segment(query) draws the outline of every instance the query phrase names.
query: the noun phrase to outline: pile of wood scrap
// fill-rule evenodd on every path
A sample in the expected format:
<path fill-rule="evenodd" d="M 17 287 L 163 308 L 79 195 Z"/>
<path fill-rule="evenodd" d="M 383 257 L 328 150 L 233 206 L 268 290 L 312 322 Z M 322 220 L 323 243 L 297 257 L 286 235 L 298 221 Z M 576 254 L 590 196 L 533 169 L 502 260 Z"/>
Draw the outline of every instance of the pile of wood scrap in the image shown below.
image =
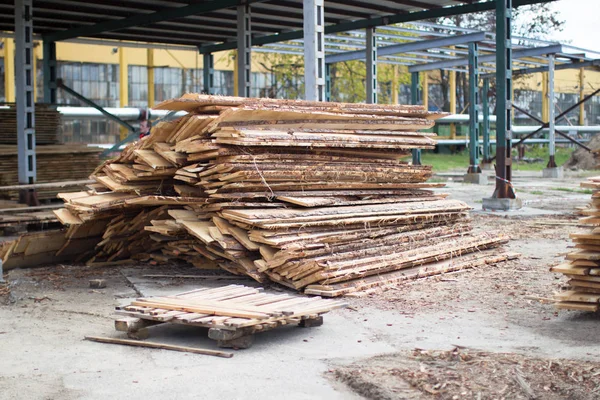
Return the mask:
<path fill-rule="evenodd" d="M 104 149 L 80 144 L 70 144 L 68 145 L 49 145 L 36 147 L 37 178 L 36 183 L 71 181 L 86 179 L 100 163 L 100 154 Z M 0 145 L 0 186 L 18 185 L 18 158 L 16 145 Z M 58 192 L 71 189 L 43 188 L 36 189 L 38 200 L 55 199 Z M 19 199 L 18 190 L 0 192 L 1 197 L 11 199 Z M 72 187 L 77 191 L 81 188 Z"/>
<path fill-rule="evenodd" d="M 133 318 L 129 320 L 117 320 L 115 326 L 117 330 L 126 332 L 132 337 L 140 338 L 148 335 L 142 331 L 149 326 L 167 322 L 209 328 L 208 337 L 217 341 L 220 347 L 246 348 L 251 346 L 254 333 L 267 331 L 283 325 L 298 325 L 304 327 L 320 326 L 323 322 L 323 314 L 335 309 L 348 306 L 343 301 L 285 294 L 272 294 L 263 292 L 263 288 L 256 288 L 239 285 L 228 285 L 223 287 L 209 289 L 205 288 L 191 291 L 172 296 L 144 298 L 137 299 L 128 305 L 117 308 L 117 314 Z"/>
<path fill-rule="evenodd" d="M 599 310 L 600 301 L 600 182 L 600 176 L 588 178 L 579 185 L 583 188 L 594 190 L 589 206 L 579 212 L 583 216 L 578 223 L 591 226 L 588 232 L 569 234 L 575 245 L 576 250 L 567 254 L 566 262 L 551 268 L 552 272 L 564 274 L 568 279 L 567 290 L 555 294 L 555 306 L 560 309 L 588 311 L 595 312 Z"/>
<path fill-rule="evenodd" d="M 99 240 L 89 263 L 118 263 L 132 259 L 164 264 L 178 259 L 198 265 L 208 262 L 237 275 L 247 275 L 259 282 L 273 281 L 307 293 L 334 296 L 419 277 L 503 261 L 508 258 L 496 249 L 508 240 L 499 234 L 474 234 L 469 224 L 467 205 L 435 190 L 444 184 L 426 182 L 431 176 L 431 166 L 412 165 L 409 161 L 412 148 L 431 149 L 435 146 L 434 134 L 426 131 L 441 114 L 427 112 L 422 106 L 327 103 L 265 99 L 252 99 L 191 94 L 158 105 L 159 109 L 189 111 L 184 118 L 155 125 L 151 135 L 128 147 L 116 158 L 100 165 L 92 176 L 97 181 L 85 191 L 62 195 L 67 208 L 57 212 L 58 218 L 80 237 Z M 87 233 L 89 224 L 105 227 L 102 232 Z"/>
<path fill-rule="evenodd" d="M 61 124 L 61 114 L 57 111 L 56 106 L 45 104 L 35 104 L 35 123 L 36 145 L 54 145 L 60 142 L 58 135 Z M 0 132 L 3 132 L 0 136 L 0 144 L 5 145 L 17 145 L 17 129 L 16 104 L 9 104 L 0 105 Z"/>

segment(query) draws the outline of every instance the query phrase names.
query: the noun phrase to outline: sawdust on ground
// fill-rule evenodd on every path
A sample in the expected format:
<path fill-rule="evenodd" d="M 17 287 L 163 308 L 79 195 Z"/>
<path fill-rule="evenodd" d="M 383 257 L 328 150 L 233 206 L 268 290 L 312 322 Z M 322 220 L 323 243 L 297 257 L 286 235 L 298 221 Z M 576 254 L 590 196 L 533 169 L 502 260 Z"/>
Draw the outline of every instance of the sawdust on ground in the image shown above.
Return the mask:
<path fill-rule="evenodd" d="M 346 383 L 358 393 L 366 398 L 382 400 L 391 399 L 535 399 L 560 400 L 564 399 L 577 400 L 597 399 L 600 394 L 600 363 L 575 361 L 571 360 L 535 358 L 511 353 L 494 353 L 474 351 L 458 347 L 449 351 L 428 351 L 419 349 L 409 352 L 380 356 L 362 362 L 331 370 L 332 376 Z"/>

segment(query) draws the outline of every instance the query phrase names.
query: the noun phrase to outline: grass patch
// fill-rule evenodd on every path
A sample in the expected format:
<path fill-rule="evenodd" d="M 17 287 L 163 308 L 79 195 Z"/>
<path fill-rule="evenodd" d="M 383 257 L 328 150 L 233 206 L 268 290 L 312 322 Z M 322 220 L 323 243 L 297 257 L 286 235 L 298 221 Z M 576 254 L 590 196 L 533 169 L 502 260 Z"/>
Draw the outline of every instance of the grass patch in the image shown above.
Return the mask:
<path fill-rule="evenodd" d="M 463 170 L 466 174 L 469 164 L 469 157 L 468 150 L 453 154 L 438 154 L 431 152 L 422 152 L 422 163 L 425 165 L 431 165 L 435 173 L 447 172 L 454 170 Z M 540 158 L 542 161 L 530 163 L 513 161 L 513 170 L 518 171 L 541 171 L 546 167 L 548 159 L 547 147 L 535 146 L 528 146 L 525 155 L 528 158 L 533 159 Z M 557 148 L 555 158 L 557 165 L 562 165 L 569 159 L 574 149 L 570 148 Z M 513 159 L 517 154 L 516 149 L 513 152 Z"/>
<path fill-rule="evenodd" d="M 570 188 L 558 187 L 556 188 L 551 188 L 551 190 L 561 191 L 566 192 L 576 193 L 589 194 L 593 194 L 594 192 L 593 190 L 589 189 L 578 189 Z"/>
<path fill-rule="evenodd" d="M 514 161 L 513 164 L 513 170 L 520 171 L 541 171 L 546 167 L 548 160 L 548 150 L 546 147 L 538 146 L 528 146 L 524 157 L 531 158 L 539 158 L 543 160 L 542 162 L 529 163 Z M 560 147 L 556 149 L 555 160 L 556 164 L 560 166 L 564 164 L 571 156 L 571 155 L 574 150 L 573 148 L 562 148 Z M 513 151 L 513 157 L 516 157 L 516 151 Z"/>
<path fill-rule="evenodd" d="M 539 191 L 536 190 L 528 192 L 531 194 L 538 195 L 544 195 L 544 192 L 543 191 Z"/>
<path fill-rule="evenodd" d="M 463 152 L 454 154 L 438 154 L 427 152 L 422 153 L 422 163 L 425 165 L 431 165 L 434 172 L 446 172 L 452 170 L 458 170 L 463 169 L 465 173 L 468 168 L 469 162 L 469 157 L 467 152 Z"/>

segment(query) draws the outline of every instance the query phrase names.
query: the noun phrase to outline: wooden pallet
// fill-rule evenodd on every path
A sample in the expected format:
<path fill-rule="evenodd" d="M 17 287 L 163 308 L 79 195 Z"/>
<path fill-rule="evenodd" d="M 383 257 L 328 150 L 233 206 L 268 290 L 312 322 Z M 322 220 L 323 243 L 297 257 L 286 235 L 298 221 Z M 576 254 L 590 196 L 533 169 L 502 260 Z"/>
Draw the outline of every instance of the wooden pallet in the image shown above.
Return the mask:
<path fill-rule="evenodd" d="M 334 309 L 346 307 L 346 303 L 342 301 L 328 300 L 317 297 L 310 297 L 287 294 L 275 294 L 265 293 L 262 288 L 254 288 L 241 285 L 230 285 L 222 287 L 209 289 L 203 288 L 171 296 L 144 298 L 139 299 L 126 306 L 116 308 L 116 313 L 130 318 L 128 319 L 116 319 L 115 324 L 116 330 L 126 332 L 130 338 L 143 339 L 148 337 L 148 327 L 165 323 L 173 323 L 208 328 L 208 337 L 217 341 L 218 347 L 233 348 L 247 348 L 252 345 L 255 333 L 267 331 L 285 325 L 297 325 L 301 327 L 314 327 L 322 325 L 323 321 L 322 315 Z"/>

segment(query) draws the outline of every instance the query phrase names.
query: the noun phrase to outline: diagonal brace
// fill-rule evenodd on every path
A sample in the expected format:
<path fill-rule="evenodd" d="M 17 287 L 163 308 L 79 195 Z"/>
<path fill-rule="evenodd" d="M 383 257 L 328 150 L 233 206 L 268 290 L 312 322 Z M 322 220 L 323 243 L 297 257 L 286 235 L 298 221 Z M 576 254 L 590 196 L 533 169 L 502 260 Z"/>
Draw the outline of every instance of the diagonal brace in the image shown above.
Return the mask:
<path fill-rule="evenodd" d="M 131 125 L 118 117 L 106 111 L 105 109 L 89 99 L 65 85 L 62 79 L 57 79 L 56 83 L 58 88 L 60 88 L 74 97 L 88 105 L 94 108 L 100 112 L 108 118 L 113 121 L 124 127 L 133 133 L 137 130 Z"/>

